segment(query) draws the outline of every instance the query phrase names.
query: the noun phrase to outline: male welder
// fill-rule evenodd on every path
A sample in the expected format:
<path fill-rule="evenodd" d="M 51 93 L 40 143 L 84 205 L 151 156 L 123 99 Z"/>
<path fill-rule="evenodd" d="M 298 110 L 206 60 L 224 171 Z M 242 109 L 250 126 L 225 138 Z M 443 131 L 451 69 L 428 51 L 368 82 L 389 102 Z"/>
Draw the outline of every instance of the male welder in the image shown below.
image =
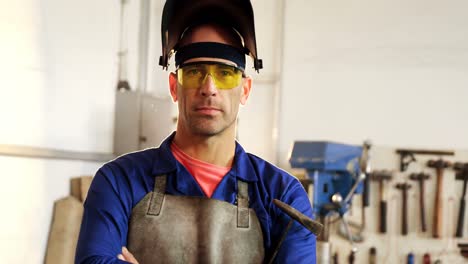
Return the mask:
<path fill-rule="evenodd" d="M 88 194 L 77 248 L 76 263 L 267 263 L 274 257 L 275 263 L 315 263 L 315 235 L 296 222 L 287 230 L 290 217 L 273 204 L 273 199 L 278 199 L 292 206 L 308 217 L 312 217 L 311 206 L 305 191 L 297 179 L 282 170 L 254 155 L 245 152 L 236 139 L 236 121 L 240 104 L 245 104 L 251 91 L 252 79 L 245 74 L 246 54 L 252 57 L 257 71 L 263 66 L 257 56 L 252 7 L 249 0 L 167 0 L 164 8 L 162 23 L 163 54 L 159 64 L 167 68 L 170 56 L 175 52 L 175 71 L 169 74 L 170 93 L 179 110 L 177 128 L 159 147 L 128 154 L 107 163 L 96 173 Z"/>

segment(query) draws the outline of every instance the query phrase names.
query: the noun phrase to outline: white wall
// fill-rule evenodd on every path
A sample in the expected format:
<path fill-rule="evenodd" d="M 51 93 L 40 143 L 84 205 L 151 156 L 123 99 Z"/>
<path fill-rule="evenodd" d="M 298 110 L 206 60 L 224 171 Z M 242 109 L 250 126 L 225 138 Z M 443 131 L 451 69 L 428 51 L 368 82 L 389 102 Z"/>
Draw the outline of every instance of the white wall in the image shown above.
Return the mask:
<path fill-rule="evenodd" d="M 15 1 L 0 1 L 0 72 L 2 83 L 0 87 L 0 144 L 21 145 L 65 150 L 110 153 L 112 149 L 114 94 L 116 81 L 119 10 L 118 1 L 45 1 L 19 0 Z M 97 162 L 89 162 L 35 159 L 0 156 L 1 179 L 0 196 L 2 215 L 0 222 L 0 255 L 3 263 L 42 263 L 51 221 L 53 202 L 69 194 L 69 178 L 85 175 L 93 175 L 101 164 Z"/>
<path fill-rule="evenodd" d="M 247 103 L 240 111 L 238 133 L 240 142 L 247 151 L 255 154 L 273 163 L 275 162 L 276 154 L 275 156 L 276 148 L 275 143 L 276 112 L 275 99 L 277 95 L 280 82 L 279 77 L 281 55 L 280 52 L 282 34 L 281 30 L 282 24 L 282 2 L 278 0 L 257 0 L 252 2 L 255 14 L 256 32 L 258 54 L 259 58 L 263 60 L 263 68 L 258 73 L 254 71 L 251 59 L 247 58 L 247 73 L 252 77 L 253 81 L 251 94 Z"/>
<path fill-rule="evenodd" d="M 300 139 L 330 140 L 358 144 L 368 137 L 377 145 L 433 148 L 468 149 L 467 103 L 468 90 L 468 29 L 465 11 L 468 7 L 467 1 L 341 1 L 290 0 L 286 4 L 284 57 L 282 77 L 279 149 L 279 163 L 287 167 L 288 150 L 293 141 Z"/>
<path fill-rule="evenodd" d="M 29 159 L 14 157 L 0 157 L 0 167 L 2 168 L 0 190 L 0 196 L 2 212 L 2 218 L 0 222 L 0 254 L 3 263 L 43 263 L 49 232 L 54 201 L 70 194 L 69 178 L 95 174 L 94 173 L 102 164 L 96 163 L 72 161 Z"/>
<path fill-rule="evenodd" d="M 3 122 L 0 137 L 3 144 L 13 144 L 55 148 L 82 151 L 109 152 L 112 148 L 113 118 L 114 88 L 116 83 L 116 54 L 117 50 L 119 13 L 118 4 L 114 1 L 87 2 L 61 1 L 3 1 L 1 11 L 1 49 L 2 95 L 0 99 L 0 117 Z"/>
<path fill-rule="evenodd" d="M 456 150 L 457 155 L 453 160 L 467 162 L 468 136 L 468 104 L 468 23 L 466 12 L 468 5 L 467 1 L 338 1 L 290 0 L 286 2 L 284 56 L 281 84 L 278 153 L 278 163 L 288 169 L 288 153 L 294 140 L 328 140 L 360 145 L 365 139 L 371 139 L 375 145 L 373 166 L 378 169 L 398 169 L 398 160 L 394 152 L 395 148 L 438 148 Z M 377 186 L 373 184 L 371 206 L 367 211 L 366 241 L 358 246 L 360 250 L 355 263 L 368 263 L 369 248 L 376 245 L 379 257 L 378 263 L 405 263 L 407 254 L 411 251 L 416 253 L 416 263 L 421 263 L 423 252 L 432 253 L 432 261 L 439 257 L 444 263 L 465 263 L 458 252 L 453 236 L 461 192 L 460 182 L 455 182 L 453 172 L 449 171 L 444 177 L 444 231 L 442 239 L 431 239 L 430 232 L 424 233 L 419 232 L 419 207 L 417 202 L 419 190 L 414 183 L 410 193 L 409 207 L 410 217 L 410 234 L 406 237 L 401 235 L 401 194 L 393 187 L 395 183 L 408 179 L 408 173 L 424 170 L 432 174 L 432 180 L 427 182 L 426 203 L 426 218 L 430 230 L 435 192 L 434 172 L 421 166 L 412 166 L 409 172 L 397 174 L 389 186 L 389 232 L 384 235 L 376 234 L 378 205 Z M 346 263 L 351 245 L 332 232 L 331 241 L 340 257 L 340 263 Z M 360 203 L 358 198 L 351 216 L 359 221 L 360 213 Z M 426 157 L 419 157 L 422 165 Z"/>

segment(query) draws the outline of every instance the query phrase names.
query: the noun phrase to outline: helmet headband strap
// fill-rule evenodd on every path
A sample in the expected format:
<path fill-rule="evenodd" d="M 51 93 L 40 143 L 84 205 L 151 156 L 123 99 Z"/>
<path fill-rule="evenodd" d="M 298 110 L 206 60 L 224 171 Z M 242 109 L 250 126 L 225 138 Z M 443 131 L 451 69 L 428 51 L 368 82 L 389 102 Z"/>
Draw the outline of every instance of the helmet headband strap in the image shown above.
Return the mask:
<path fill-rule="evenodd" d="M 237 66 L 239 68 L 243 70 L 245 69 L 245 53 L 243 53 L 241 49 L 236 48 L 230 45 L 214 42 L 197 42 L 189 44 L 178 49 L 175 55 L 175 64 L 176 68 L 177 68 L 186 61 L 195 58 L 216 58 L 228 60 L 234 62 Z"/>

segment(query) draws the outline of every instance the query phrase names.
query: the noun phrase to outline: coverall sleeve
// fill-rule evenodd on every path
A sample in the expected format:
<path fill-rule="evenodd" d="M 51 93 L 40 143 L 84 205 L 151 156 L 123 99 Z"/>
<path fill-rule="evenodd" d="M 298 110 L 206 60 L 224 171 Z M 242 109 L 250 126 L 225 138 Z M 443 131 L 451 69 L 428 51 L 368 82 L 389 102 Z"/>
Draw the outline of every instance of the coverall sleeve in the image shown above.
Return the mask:
<path fill-rule="evenodd" d="M 312 264 L 316 264 L 316 236 L 298 222 L 293 220 L 293 224 L 290 229 L 284 241 L 279 250 L 274 263 L 291 263 L 298 264 L 303 263 Z M 282 196 L 281 200 L 299 211 L 303 214 L 311 218 L 312 218 L 312 211 L 311 204 L 307 195 L 301 184 L 296 180 L 294 180 L 290 187 Z M 280 210 L 280 209 L 276 207 L 278 215 L 277 220 L 274 226 L 276 237 L 275 246 L 281 236 L 286 228 L 291 218 Z"/>
<path fill-rule="evenodd" d="M 118 259 L 117 255 L 121 253 L 122 246 L 126 244 L 129 217 L 131 212 L 131 195 L 129 187 L 125 177 L 121 175 L 116 175 L 110 166 L 105 166 L 98 171 L 91 184 L 84 206 L 84 212 L 77 247 L 75 259 L 75 263 L 82 264 L 127 263 Z"/>

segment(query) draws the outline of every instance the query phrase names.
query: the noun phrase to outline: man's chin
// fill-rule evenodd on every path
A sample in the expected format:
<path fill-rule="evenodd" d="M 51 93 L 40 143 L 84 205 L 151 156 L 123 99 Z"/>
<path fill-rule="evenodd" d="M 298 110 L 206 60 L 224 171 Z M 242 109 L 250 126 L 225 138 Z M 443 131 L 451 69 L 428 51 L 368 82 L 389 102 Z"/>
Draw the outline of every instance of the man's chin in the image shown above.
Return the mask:
<path fill-rule="evenodd" d="M 204 122 L 202 123 L 194 124 L 191 129 L 191 131 L 195 134 L 199 136 L 208 137 L 216 136 L 224 132 L 227 128 L 228 127 L 222 126 L 219 124 L 212 124 L 209 122 Z"/>
<path fill-rule="evenodd" d="M 215 136 L 220 135 L 231 127 L 236 123 L 232 122 L 229 124 L 225 122 L 221 122 L 220 120 L 196 120 L 196 122 L 191 122 L 188 127 L 192 132 L 194 134 L 200 136 L 207 137 L 211 137 Z"/>
<path fill-rule="evenodd" d="M 220 134 L 224 131 L 224 129 L 208 128 L 205 127 L 201 128 L 195 128 L 192 130 L 194 133 L 195 134 L 204 137 L 211 137 L 216 136 Z"/>

